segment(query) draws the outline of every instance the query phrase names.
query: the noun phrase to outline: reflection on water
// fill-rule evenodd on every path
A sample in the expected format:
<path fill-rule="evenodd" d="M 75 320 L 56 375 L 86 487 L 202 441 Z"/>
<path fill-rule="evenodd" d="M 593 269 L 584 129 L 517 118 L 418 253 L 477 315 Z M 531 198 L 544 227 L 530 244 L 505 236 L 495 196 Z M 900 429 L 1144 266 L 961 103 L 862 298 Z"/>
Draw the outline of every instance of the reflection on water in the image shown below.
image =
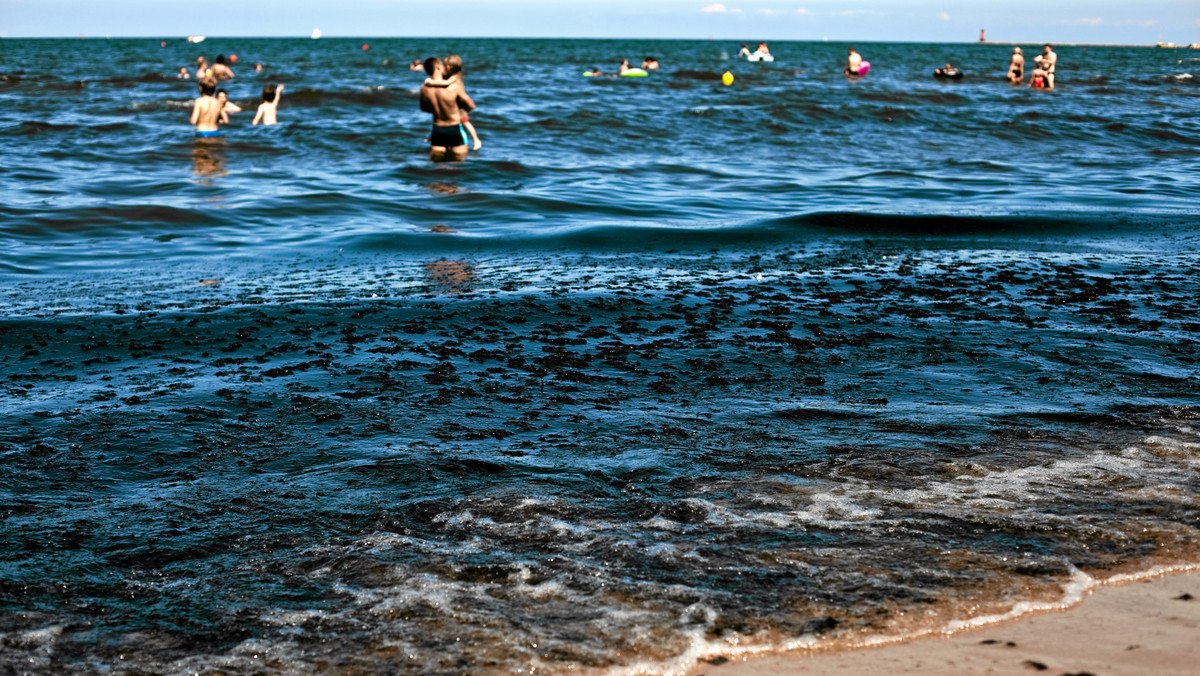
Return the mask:
<path fill-rule="evenodd" d="M 426 263 L 425 268 L 430 278 L 442 292 L 451 294 L 466 293 L 471 291 L 477 279 L 474 267 L 471 263 L 463 261 L 440 260 Z"/>
<path fill-rule="evenodd" d="M 459 185 L 453 182 L 431 182 L 426 186 L 428 190 L 435 194 L 439 194 L 452 195 L 463 191 Z"/>
<path fill-rule="evenodd" d="M 218 138 L 201 138 L 196 140 L 192 150 L 193 172 L 198 175 L 209 179 L 229 174 L 226 169 L 227 159 L 227 152 L 222 139 Z"/>

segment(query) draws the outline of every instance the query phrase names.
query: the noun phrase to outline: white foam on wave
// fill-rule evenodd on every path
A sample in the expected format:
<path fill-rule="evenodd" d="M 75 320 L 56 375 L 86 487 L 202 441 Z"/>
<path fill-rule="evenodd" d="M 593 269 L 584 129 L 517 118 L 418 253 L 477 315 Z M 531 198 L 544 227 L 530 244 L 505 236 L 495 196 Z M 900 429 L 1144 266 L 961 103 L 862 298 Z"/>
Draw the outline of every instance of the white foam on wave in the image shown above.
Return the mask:
<path fill-rule="evenodd" d="M 855 518 L 870 520 L 885 518 L 884 510 L 862 505 L 905 503 L 910 506 L 944 509 L 955 505 L 977 514 L 1017 513 L 1034 507 L 1036 501 L 1069 488 L 1083 489 L 1098 482 L 1110 483 L 1116 478 L 1140 486 L 1126 495 L 1149 491 L 1156 499 L 1192 503 L 1197 497 L 1177 482 L 1180 470 L 1200 464 L 1200 442 L 1161 435 L 1151 435 L 1117 452 L 1096 451 L 1076 457 L 1011 469 L 990 469 L 979 465 L 971 472 L 908 490 L 880 490 L 867 483 L 852 481 L 839 484 L 836 491 L 811 494 L 808 508 L 759 514 L 736 514 L 720 506 L 710 505 L 710 521 L 725 523 L 759 523 L 781 527 L 805 524 L 852 526 Z M 639 674 L 683 675 L 703 660 L 718 657 L 735 658 L 781 652 L 809 651 L 837 646 L 852 649 L 901 643 L 928 636 L 943 636 L 1018 619 L 1033 614 L 1068 610 L 1082 602 L 1098 586 L 1128 583 L 1169 574 L 1200 571 L 1200 563 L 1157 565 L 1141 572 L 1118 574 L 1101 580 L 1073 567 L 1056 601 L 1018 601 L 1005 612 L 951 620 L 939 627 L 900 634 L 884 634 L 847 642 L 839 636 L 821 637 L 811 635 L 765 644 L 748 642 L 750 638 L 736 635 L 714 639 L 708 637 L 704 627 L 691 627 L 685 632 L 689 646 L 676 657 L 666 662 L 646 661 L 607 670 L 610 676 L 631 676 Z M 1068 517 L 1039 513 L 1037 517 L 1040 522 L 1068 521 Z M 1196 430 L 1185 425 L 1174 430 L 1185 437 L 1194 437 Z"/>
<path fill-rule="evenodd" d="M 763 525 L 775 528 L 795 527 L 801 525 L 840 529 L 866 526 L 884 515 L 882 510 L 861 505 L 855 497 L 847 494 L 847 485 L 843 485 L 834 490 L 807 494 L 809 503 L 802 507 L 785 510 L 757 510 L 737 509 L 693 498 L 689 502 L 703 507 L 707 514 L 707 521 L 715 525 L 736 527 L 745 525 L 758 526 Z M 866 493 L 866 484 L 859 486 Z"/>
<path fill-rule="evenodd" d="M 1065 611 L 1077 606 L 1098 586 L 1122 584 L 1173 574 L 1200 571 L 1200 563 L 1158 566 L 1136 573 L 1114 575 L 1100 581 L 1073 567 L 1071 578 L 1064 584 L 1062 597 L 1055 601 L 1038 602 L 1030 601 L 1017 602 L 1008 612 L 950 621 L 941 627 L 902 634 L 888 634 L 870 637 L 839 645 L 851 650 L 903 643 L 924 637 L 953 635 L 960 632 L 1012 621 L 1033 614 Z M 633 676 L 647 674 L 660 674 L 664 676 L 677 676 L 690 671 L 699 661 L 718 657 L 742 658 L 765 654 L 810 651 L 827 648 L 832 641 L 811 635 L 771 644 L 747 644 L 742 636 L 708 639 L 702 627 L 689 632 L 689 647 L 676 658 L 664 663 L 643 662 L 614 668 L 604 672 L 608 676 Z"/>

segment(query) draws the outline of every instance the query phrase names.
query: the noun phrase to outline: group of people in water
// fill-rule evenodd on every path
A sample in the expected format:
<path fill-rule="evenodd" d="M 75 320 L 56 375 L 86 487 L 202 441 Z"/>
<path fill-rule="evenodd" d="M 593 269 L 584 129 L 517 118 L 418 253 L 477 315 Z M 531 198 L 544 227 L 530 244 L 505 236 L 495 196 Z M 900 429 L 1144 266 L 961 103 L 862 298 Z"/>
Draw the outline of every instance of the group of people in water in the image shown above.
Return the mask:
<path fill-rule="evenodd" d="M 1052 45 L 1047 43 L 1043 47 L 1043 52 L 1034 57 L 1035 67 L 1031 73 L 1029 87 L 1036 88 L 1053 89 L 1058 56 L 1053 50 Z M 1006 78 L 1010 83 L 1020 85 L 1023 81 L 1025 64 L 1025 60 L 1020 47 L 1014 47 L 1010 64 Z"/>
<path fill-rule="evenodd" d="M 643 60 L 640 67 L 635 67 L 631 65 L 628 59 L 624 59 L 619 63 L 615 72 L 611 73 L 606 73 L 596 66 L 584 73 L 585 76 L 594 77 L 616 77 L 634 75 L 644 75 L 651 71 L 657 70 L 661 67 L 659 61 L 654 56 L 646 56 Z"/>
<path fill-rule="evenodd" d="M 229 115 L 244 111 L 241 107 L 229 100 L 227 90 L 218 87 L 219 82 L 236 78 L 230 64 L 236 62 L 236 56 L 231 56 L 228 62 L 224 55 L 218 55 L 211 67 L 204 56 L 197 57 L 196 77 L 200 96 L 194 100 L 190 122 L 195 128 L 195 137 L 200 138 L 211 138 L 220 136 L 219 125 L 230 123 Z M 262 98 L 251 124 L 277 125 L 277 108 L 285 85 L 269 83 L 262 88 Z M 191 79 L 186 67 L 181 67 L 178 79 Z M 260 64 L 255 64 L 255 72 L 261 72 L 264 67 Z"/>
<path fill-rule="evenodd" d="M 413 59 L 410 70 L 424 70 L 426 77 L 419 91 L 419 109 L 432 115 L 432 128 L 428 140 L 433 161 L 463 160 L 471 150 L 479 150 L 483 145 L 468 113 L 476 107 L 462 81 L 463 62 L 459 55 L 450 55 L 442 58 Z M 191 121 L 197 138 L 219 137 L 219 124 L 228 124 L 230 114 L 241 112 L 242 108 L 229 101 L 227 93 L 217 83 L 236 77 L 229 63 L 236 63 L 236 56 L 227 61 L 224 55 L 219 55 L 211 67 L 203 56 L 198 58 L 196 74 L 200 95 L 193 103 Z M 1034 57 L 1035 67 L 1031 74 L 1029 87 L 1053 89 L 1057 57 L 1050 44 L 1045 44 L 1042 53 Z M 263 87 L 262 99 L 251 124 L 273 125 L 277 123 L 277 110 L 284 86 L 280 84 L 268 84 Z M 871 65 L 851 46 L 843 73 L 852 79 L 864 76 Z M 1025 61 L 1020 47 L 1014 47 L 1006 79 L 1015 85 L 1023 83 Z M 657 58 L 646 56 L 639 69 L 633 68 L 627 59 L 622 60 L 614 76 L 627 75 L 638 69 L 642 74 L 660 68 Z M 962 71 L 948 64 L 934 71 L 934 77 L 956 79 L 963 77 Z M 750 52 L 744 43 L 738 57 L 758 55 L 762 61 L 770 52 L 766 42 L 761 42 L 755 52 Z M 181 68 L 179 78 L 189 79 L 187 68 Z M 584 75 L 605 75 L 597 67 Z M 262 71 L 262 64 L 256 64 L 255 71 Z"/>
<path fill-rule="evenodd" d="M 1042 53 L 1034 57 L 1035 68 L 1031 72 L 1028 87 L 1042 89 L 1054 89 L 1054 77 L 1058 57 L 1050 44 L 1044 44 Z M 1025 60 L 1021 47 L 1013 47 L 1012 57 L 1005 78 L 1010 83 L 1016 85 L 1022 84 L 1024 80 Z M 942 68 L 934 69 L 934 78 L 956 80 L 965 77 L 961 70 L 948 63 Z"/>

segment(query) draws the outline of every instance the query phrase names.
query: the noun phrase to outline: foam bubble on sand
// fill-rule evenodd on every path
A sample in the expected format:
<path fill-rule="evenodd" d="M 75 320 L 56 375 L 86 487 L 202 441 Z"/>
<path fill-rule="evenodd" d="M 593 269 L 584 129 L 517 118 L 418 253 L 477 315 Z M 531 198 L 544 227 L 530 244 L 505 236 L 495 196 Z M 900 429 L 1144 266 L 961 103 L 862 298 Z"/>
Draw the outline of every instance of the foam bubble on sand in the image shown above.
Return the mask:
<path fill-rule="evenodd" d="M 1096 586 L 1096 580 L 1091 576 L 1073 567 L 1070 580 L 1065 583 L 1063 597 L 1057 601 L 1042 602 L 1036 601 L 1026 601 L 1018 602 L 1006 613 L 981 616 L 968 619 L 951 621 L 939 632 L 948 634 L 1007 621 L 1032 613 L 1060 610 L 1064 610 L 1079 603 L 1091 589 Z M 873 645 L 868 641 L 865 645 Z"/>

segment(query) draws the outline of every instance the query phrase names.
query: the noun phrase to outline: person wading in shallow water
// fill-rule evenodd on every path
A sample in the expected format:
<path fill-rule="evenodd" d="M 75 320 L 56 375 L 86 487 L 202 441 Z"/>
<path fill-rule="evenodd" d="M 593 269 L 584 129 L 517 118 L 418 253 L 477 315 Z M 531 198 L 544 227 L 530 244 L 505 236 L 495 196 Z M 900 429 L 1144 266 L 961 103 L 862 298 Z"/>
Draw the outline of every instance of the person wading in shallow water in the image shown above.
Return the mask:
<path fill-rule="evenodd" d="M 427 83 L 421 87 L 419 97 L 419 109 L 433 116 L 433 124 L 429 139 L 430 147 L 430 159 L 434 161 L 460 161 L 466 158 L 469 152 L 469 137 L 462 124 L 462 112 L 473 110 L 476 106 L 460 84 L 438 87 Z M 445 67 L 441 59 L 433 56 L 424 61 L 425 70 L 433 81 L 444 80 Z"/>
<path fill-rule="evenodd" d="M 1013 48 L 1013 53 L 1006 79 L 1013 84 L 1019 84 L 1023 81 L 1024 59 L 1020 46 Z"/>
<path fill-rule="evenodd" d="M 1043 53 L 1034 57 L 1034 60 L 1042 71 L 1044 71 L 1045 84 L 1045 88 L 1049 89 L 1053 89 L 1055 85 L 1055 74 L 1058 55 L 1053 50 L 1051 44 L 1045 44 L 1043 47 Z"/>

